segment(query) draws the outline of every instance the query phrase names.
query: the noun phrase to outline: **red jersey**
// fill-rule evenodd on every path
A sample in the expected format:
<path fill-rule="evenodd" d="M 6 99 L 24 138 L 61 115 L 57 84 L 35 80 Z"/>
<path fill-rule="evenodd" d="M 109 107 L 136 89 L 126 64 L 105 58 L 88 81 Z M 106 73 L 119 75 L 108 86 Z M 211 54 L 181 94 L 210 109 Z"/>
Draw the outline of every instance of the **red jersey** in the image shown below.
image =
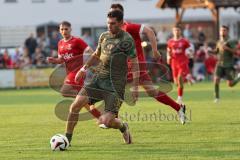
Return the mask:
<path fill-rule="evenodd" d="M 69 76 L 70 72 L 72 74 L 77 73 L 80 68 L 82 67 L 83 63 L 83 56 L 84 50 L 89 46 L 81 39 L 76 37 L 72 37 L 70 40 L 66 41 L 63 40 L 63 39 L 59 41 L 58 46 L 58 55 L 62 57 L 63 57 L 66 67 L 66 71 Z"/>
<path fill-rule="evenodd" d="M 142 33 L 143 29 L 144 26 L 139 24 L 135 24 L 126 22 L 125 21 L 122 27 L 122 29 L 130 34 L 134 40 L 135 44 L 135 45 L 137 52 L 138 61 L 141 62 L 145 62 L 145 59 L 143 51 L 141 44 L 141 39 L 140 34 Z"/>
<path fill-rule="evenodd" d="M 167 46 L 170 49 L 171 63 L 180 63 L 185 62 L 187 61 L 188 63 L 188 58 L 186 54 L 185 53 L 186 49 L 190 47 L 190 43 L 186 39 L 182 38 L 178 40 L 171 39 L 168 41 Z"/>

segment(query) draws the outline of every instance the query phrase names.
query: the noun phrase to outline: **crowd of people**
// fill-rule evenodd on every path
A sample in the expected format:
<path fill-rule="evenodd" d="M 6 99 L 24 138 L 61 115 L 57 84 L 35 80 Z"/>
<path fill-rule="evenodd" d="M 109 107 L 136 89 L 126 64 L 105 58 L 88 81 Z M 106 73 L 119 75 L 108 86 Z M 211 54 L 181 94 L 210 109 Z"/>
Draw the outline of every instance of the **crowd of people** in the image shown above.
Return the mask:
<path fill-rule="evenodd" d="M 57 48 L 59 40 L 62 38 L 57 31 L 53 31 L 49 38 L 43 34 L 35 38 L 33 33 L 26 39 L 22 47 L 18 47 L 13 50 L 5 49 L 0 50 L 0 69 L 16 69 L 39 68 L 51 67 L 55 65 L 46 63 L 46 56 L 57 57 L 58 48 Z M 186 24 L 182 32 L 184 37 L 190 42 L 190 46 L 186 52 L 189 58 L 189 64 L 190 70 L 193 76 L 197 81 L 201 81 L 205 79 L 211 80 L 214 72 L 217 61 L 217 57 L 211 52 L 215 47 L 215 42 L 208 42 L 205 30 L 200 26 L 195 30 L 199 33 L 194 34 L 198 36 L 193 36 L 193 28 L 188 24 Z M 167 41 L 173 36 L 169 29 L 164 26 L 156 33 L 159 48 L 161 51 L 163 59 L 161 63 L 167 66 L 166 59 L 166 47 Z M 159 70 L 159 66 L 155 65 L 148 65 L 152 76 L 153 80 L 157 82 L 161 80 L 163 73 L 165 75 L 165 79 L 172 80 L 171 74 L 165 74 L 166 71 Z M 155 63 L 155 61 L 151 54 L 151 50 L 146 47 L 144 49 L 147 62 L 149 63 Z M 95 45 L 94 42 L 91 38 L 88 33 L 82 35 L 82 37 L 93 49 Z M 239 73 L 240 69 L 240 63 L 239 56 L 236 56 L 235 61 L 235 68 Z M 237 54 L 235 55 L 240 55 L 240 40 L 237 46 Z"/>
<path fill-rule="evenodd" d="M 33 33 L 31 33 L 29 37 L 25 40 L 24 44 L 22 47 L 10 48 L 6 48 L 2 50 L 1 49 L 0 58 L 0 69 L 18 69 L 39 68 L 50 67 L 51 65 L 47 63 L 46 58 L 48 56 L 57 57 L 57 48 L 58 42 L 61 38 L 58 33 L 54 31 L 50 37 L 51 38 L 47 38 L 43 33 L 40 37 L 35 38 Z"/>

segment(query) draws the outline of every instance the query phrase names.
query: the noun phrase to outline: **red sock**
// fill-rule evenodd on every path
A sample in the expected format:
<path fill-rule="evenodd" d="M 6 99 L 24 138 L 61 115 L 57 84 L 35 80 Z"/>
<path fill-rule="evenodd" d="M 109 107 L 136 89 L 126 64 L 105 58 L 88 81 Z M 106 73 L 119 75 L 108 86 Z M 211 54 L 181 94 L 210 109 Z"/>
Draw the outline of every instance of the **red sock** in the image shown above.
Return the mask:
<path fill-rule="evenodd" d="M 169 105 L 170 106 L 177 111 L 181 110 L 180 109 L 180 105 L 177 103 L 167 95 L 164 93 L 159 91 L 158 95 L 155 97 L 154 98 L 160 102 L 166 105 Z"/>
<path fill-rule="evenodd" d="M 183 92 L 183 88 L 179 87 L 178 88 L 178 96 L 181 96 L 182 98 Z"/>
<path fill-rule="evenodd" d="M 101 116 L 101 112 L 95 108 L 94 108 L 89 111 L 95 118 L 99 118 Z"/>

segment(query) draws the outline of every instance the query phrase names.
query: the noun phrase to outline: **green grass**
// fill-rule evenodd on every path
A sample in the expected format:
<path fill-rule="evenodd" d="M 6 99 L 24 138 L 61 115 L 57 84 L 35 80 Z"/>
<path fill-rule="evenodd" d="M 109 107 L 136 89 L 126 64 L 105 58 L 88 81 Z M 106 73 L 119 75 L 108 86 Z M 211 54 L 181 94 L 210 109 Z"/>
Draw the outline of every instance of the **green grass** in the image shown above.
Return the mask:
<path fill-rule="evenodd" d="M 213 104 L 213 83 L 200 83 L 193 86 L 186 86 L 185 93 L 185 101 L 187 108 L 189 121 L 186 125 L 182 125 L 174 119 L 175 113 L 171 108 L 158 103 L 154 100 L 150 98 L 146 98 L 139 100 L 136 106 L 132 107 L 124 105 L 121 109 L 121 117 L 128 121 L 133 137 L 134 144 L 130 145 L 124 145 L 118 130 L 102 130 L 97 127 L 94 120 L 80 122 L 76 128 L 71 148 L 63 152 L 51 152 L 49 145 L 49 140 L 55 133 L 64 133 L 65 122 L 58 119 L 54 113 L 54 108 L 57 103 L 63 99 L 59 94 L 50 89 L 3 90 L 0 91 L 0 160 L 19 160 L 23 159 L 60 160 L 88 159 L 121 160 L 133 159 L 138 160 L 157 160 L 162 159 L 171 160 L 175 159 L 184 160 L 223 159 L 228 160 L 233 159 L 240 160 L 240 87 L 239 85 L 234 88 L 228 88 L 225 83 L 221 83 L 221 100 L 219 104 Z M 176 89 L 169 94 L 176 99 Z M 155 114 L 156 117 L 149 117 Z"/>

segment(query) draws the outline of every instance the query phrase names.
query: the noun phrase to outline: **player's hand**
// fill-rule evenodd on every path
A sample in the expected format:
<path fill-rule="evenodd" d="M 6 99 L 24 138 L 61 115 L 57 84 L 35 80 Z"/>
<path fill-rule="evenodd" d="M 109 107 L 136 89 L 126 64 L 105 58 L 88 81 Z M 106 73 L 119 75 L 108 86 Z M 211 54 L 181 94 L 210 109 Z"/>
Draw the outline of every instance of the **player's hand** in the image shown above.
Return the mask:
<path fill-rule="evenodd" d="M 223 44 L 222 49 L 226 51 L 230 49 L 229 48 L 227 45 L 224 45 Z"/>
<path fill-rule="evenodd" d="M 48 63 L 55 63 L 56 61 L 56 59 L 52 57 L 47 57 L 46 59 Z"/>
<path fill-rule="evenodd" d="M 75 77 L 75 81 L 77 84 L 80 80 L 85 78 L 86 74 L 86 72 L 79 70 L 76 75 Z"/>
<path fill-rule="evenodd" d="M 160 59 L 161 57 L 161 55 L 159 51 L 157 50 L 155 51 L 153 51 L 153 57 L 156 59 Z"/>

